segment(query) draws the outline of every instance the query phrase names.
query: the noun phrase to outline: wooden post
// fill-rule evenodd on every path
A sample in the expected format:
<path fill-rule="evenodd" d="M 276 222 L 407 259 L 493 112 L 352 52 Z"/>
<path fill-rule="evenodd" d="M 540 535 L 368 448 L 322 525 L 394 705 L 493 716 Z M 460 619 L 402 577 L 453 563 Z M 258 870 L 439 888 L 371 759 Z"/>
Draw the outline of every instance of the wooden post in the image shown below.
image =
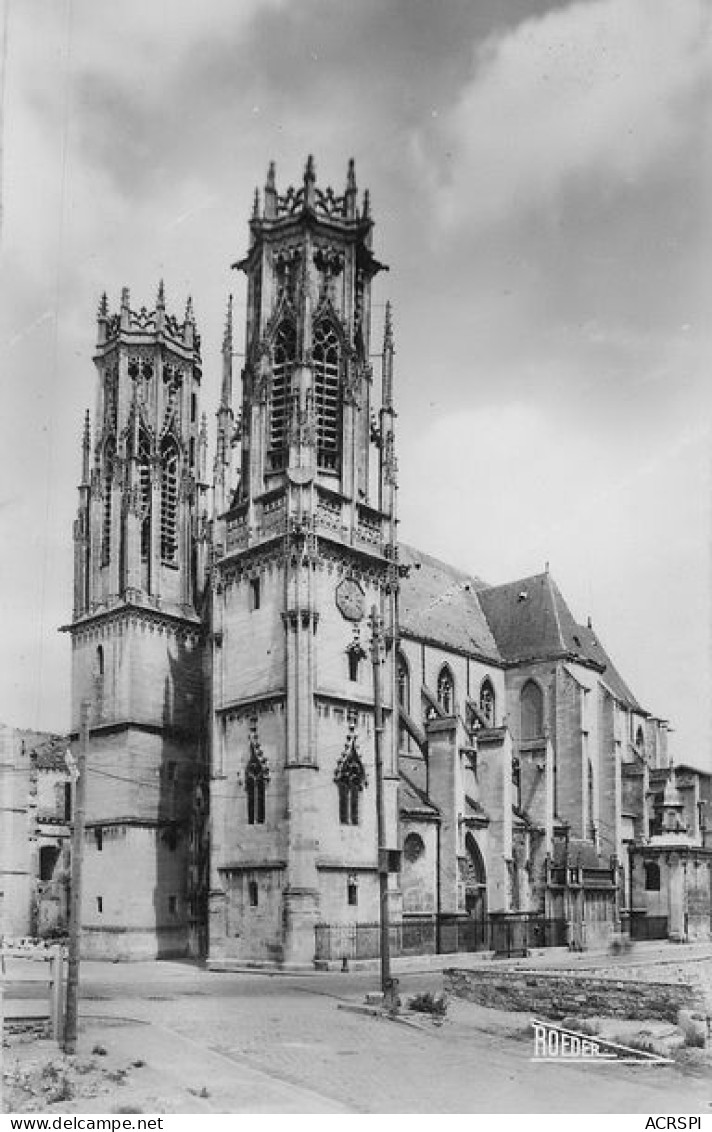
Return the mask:
<path fill-rule="evenodd" d="M 4 1112 L 4 1056 L 3 1052 L 4 1044 L 4 986 L 0 982 L 0 1113 Z"/>
<path fill-rule="evenodd" d="M 52 949 L 52 954 L 50 960 L 51 979 L 50 994 L 50 1013 L 53 1039 L 62 1045 L 64 1025 L 63 1008 L 63 983 L 64 951 L 62 945 L 55 945 Z"/>
<path fill-rule="evenodd" d="M 80 731 L 80 744 L 77 767 L 72 769 L 74 802 L 72 817 L 72 840 L 69 933 L 64 1040 L 64 1053 L 75 1054 L 77 1041 L 82 890 L 82 867 L 85 815 L 86 771 L 89 729 L 89 704 L 86 700 L 82 705 Z"/>
<path fill-rule="evenodd" d="M 381 989 L 387 1004 L 392 997 L 392 987 L 390 969 L 390 953 L 388 887 L 388 856 L 385 843 L 385 815 L 383 791 L 383 719 L 381 673 L 382 654 L 384 646 L 382 627 L 382 621 L 374 604 L 370 618 L 372 632 L 371 655 L 373 668 L 374 700 L 375 772 L 376 784 L 378 866 L 380 905 L 380 951 Z"/>

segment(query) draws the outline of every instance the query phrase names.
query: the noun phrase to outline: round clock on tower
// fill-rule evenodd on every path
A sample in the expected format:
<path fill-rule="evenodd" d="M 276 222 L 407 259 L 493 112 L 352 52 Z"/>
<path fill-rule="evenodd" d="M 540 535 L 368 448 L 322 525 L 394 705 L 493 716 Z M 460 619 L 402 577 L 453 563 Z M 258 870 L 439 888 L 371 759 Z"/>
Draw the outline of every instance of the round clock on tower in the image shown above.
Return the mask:
<path fill-rule="evenodd" d="M 365 612 L 365 595 L 359 583 L 354 578 L 346 578 L 336 587 L 335 598 L 337 607 L 344 618 L 350 621 L 357 622 L 363 619 Z"/>

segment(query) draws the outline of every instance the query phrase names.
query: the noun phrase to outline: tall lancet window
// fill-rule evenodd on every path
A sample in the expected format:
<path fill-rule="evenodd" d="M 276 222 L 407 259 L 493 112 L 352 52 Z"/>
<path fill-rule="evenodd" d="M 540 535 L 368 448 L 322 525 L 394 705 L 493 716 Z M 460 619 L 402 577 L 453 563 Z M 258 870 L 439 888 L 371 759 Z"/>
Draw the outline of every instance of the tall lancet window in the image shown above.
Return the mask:
<path fill-rule="evenodd" d="M 177 558 L 178 542 L 177 520 L 178 514 L 178 449 L 172 437 L 165 437 L 161 447 L 161 561 L 171 564 L 175 563 Z"/>
<path fill-rule="evenodd" d="M 141 559 L 146 562 L 150 557 L 151 535 L 151 470 L 150 447 L 148 436 L 145 432 L 141 430 L 138 445 L 139 512 L 140 516 L 141 548 Z"/>
<path fill-rule="evenodd" d="M 112 503 L 113 476 L 116 451 L 114 439 L 110 438 L 105 444 L 104 453 L 103 488 L 103 516 L 102 539 L 102 565 L 107 565 L 110 559 L 111 549 Z"/>
<path fill-rule="evenodd" d="M 335 328 L 330 321 L 322 321 L 315 327 L 313 337 L 314 395 L 317 435 L 317 466 L 327 469 L 337 469 L 339 453 L 339 396 L 340 344 Z"/>
<path fill-rule="evenodd" d="M 271 404 L 270 411 L 269 454 L 270 467 L 275 471 L 286 466 L 288 441 L 287 431 L 288 425 L 288 414 L 292 367 L 296 357 L 296 329 L 290 322 L 282 322 L 276 334 L 273 347 Z"/>

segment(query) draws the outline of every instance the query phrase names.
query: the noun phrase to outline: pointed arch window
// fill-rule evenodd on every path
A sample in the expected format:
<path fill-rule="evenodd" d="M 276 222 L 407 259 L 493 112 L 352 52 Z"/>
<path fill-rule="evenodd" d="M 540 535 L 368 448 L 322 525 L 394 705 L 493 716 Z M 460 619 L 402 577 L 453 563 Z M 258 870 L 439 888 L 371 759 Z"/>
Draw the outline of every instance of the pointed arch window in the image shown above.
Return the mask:
<path fill-rule="evenodd" d="M 272 383 L 269 432 L 270 466 L 274 470 L 284 467 L 287 459 L 288 431 L 288 414 L 292 367 L 296 358 L 296 329 L 291 322 L 283 322 L 278 329 L 274 341 L 272 356 Z"/>
<path fill-rule="evenodd" d="M 454 679 L 449 666 L 445 665 L 441 669 L 438 677 L 437 686 L 437 699 L 445 714 L 450 715 L 454 714 Z"/>
<path fill-rule="evenodd" d="M 535 740 L 542 737 L 544 730 L 544 711 L 543 694 L 539 685 L 532 680 L 528 680 L 522 688 L 520 696 L 521 726 L 521 737 L 523 741 Z"/>
<path fill-rule="evenodd" d="M 494 727 L 496 719 L 496 701 L 494 689 L 490 680 L 487 676 L 483 681 L 480 690 L 480 710 L 483 717 L 487 722 L 488 726 Z"/>
<path fill-rule="evenodd" d="M 317 324 L 314 330 L 312 355 L 314 371 L 314 402 L 317 436 L 317 462 L 319 467 L 335 471 L 338 464 L 340 445 L 339 385 L 340 367 L 340 342 L 333 324 L 327 319 Z"/>
<path fill-rule="evenodd" d="M 268 775 L 265 767 L 257 754 L 253 751 L 246 768 L 245 775 L 245 786 L 247 801 L 247 819 L 249 825 L 265 824 L 265 806 L 266 786 Z"/>
<path fill-rule="evenodd" d="M 139 437 L 138 448 L 138 471 L 139 505 L 141 545 L 141 557 L 144 562 L 150 558 L 151 535 L 151 474 L 150 443 L 146 432 L 142 430 Z"/>
<path fill-rule="evenodd" d="M 341 825 L 358 825 L 360 820 L 360 795 L 366 783 L 366 776 L 362 762 L 355 749 L 341 760 L 336 776 L 339 800 L 339 817 Z"/>
<path fill-rule="evenodd" d="M 399 652 L 397 655 L 397 689 L 398 703 L 407 713 L 410 709 L 410 676 L 408 664 L 403 654 Z"/>
<path fill-rule="evenodd" d="M 103 497 L 102 559 L 102 565 L 107 565 L 110 559 L 111 549 L 111 538 L 113 495 L 113 484 L 116 450 L 115 441 L 111 437 L 106 443 L 104 450 Z"/>
<path fill-rule="evenodd" d="M 161 558 L 163 562 L 173 564 L 177 561 L 178 541 L 178 448 L 173 438 L 166 437 L 161 445 Z"/>

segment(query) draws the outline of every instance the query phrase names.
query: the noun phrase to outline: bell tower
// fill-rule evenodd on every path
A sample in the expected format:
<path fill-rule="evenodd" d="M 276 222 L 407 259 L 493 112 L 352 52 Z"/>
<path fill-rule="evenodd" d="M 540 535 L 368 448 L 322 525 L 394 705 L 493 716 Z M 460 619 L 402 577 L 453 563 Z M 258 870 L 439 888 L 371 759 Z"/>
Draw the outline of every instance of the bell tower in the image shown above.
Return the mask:
<path fill-rule="evenodd" d="M 75 525 L 75 575 L 73 620 L 67 628 L 72 638 L 72 720 L 76 734 L 84 704 L 89 706 L 90 740 L 88 759 L 83 929 L 88 953 L 105 956 L 181 954 L 188 948 L 191 931 L 198 932 L 196 896 L 188 884 L 191 799 L 201 760 L 202 691 L 200 610 L 203 596 L 207 537 L 205 464 L 206 430 L 198 415 L 201 369 L 200 344 L 190 299 L 182 321 L 167 313 L 162 283 L 153 311 L 131 309 L 128 289 L 122 291 L 119 311 L 110 313 L 106 295 L 99 306 L 96 354 L 97 400 L 92 439 L 88 412 L 84 430 L 78 516 Z"/>
<path fill-rule="evenodd" d="M 245 349 L 240 415 L 233 422 L 231 347 L 224 349 L 223 392 L 218 418 L 212 644 L 212 768 L 213 776 L 210 956 L 214 965 L 235 958 L 302 964 L 313 962 L 316 922 L 378 919 L 378 874 L 374 756 L 374 685 L 370 657 L 369 615 L 374 609 L 387 641 L 380 662 L 385 717 L 386 823 L 393 848 L 396 835 L 396 729 L 393 725 L 395 604 L 398 581 L 391 318 L 386 311 L 380 385 L 376 391 L 370 357 L 373 279 L 386 268 L 373 255 L 369 194 L 358 195 L 353 160 L 349 163 L 344 193 L 319 187 L 312 157 L 308 158 L 300 186 L 278 192 L 274 164 L 270 165 L 262 198 L 255 194 L 247 255 L 235 265 L 247 278 Z M 226 339 L 233 333 L 230 311 Z"/>

